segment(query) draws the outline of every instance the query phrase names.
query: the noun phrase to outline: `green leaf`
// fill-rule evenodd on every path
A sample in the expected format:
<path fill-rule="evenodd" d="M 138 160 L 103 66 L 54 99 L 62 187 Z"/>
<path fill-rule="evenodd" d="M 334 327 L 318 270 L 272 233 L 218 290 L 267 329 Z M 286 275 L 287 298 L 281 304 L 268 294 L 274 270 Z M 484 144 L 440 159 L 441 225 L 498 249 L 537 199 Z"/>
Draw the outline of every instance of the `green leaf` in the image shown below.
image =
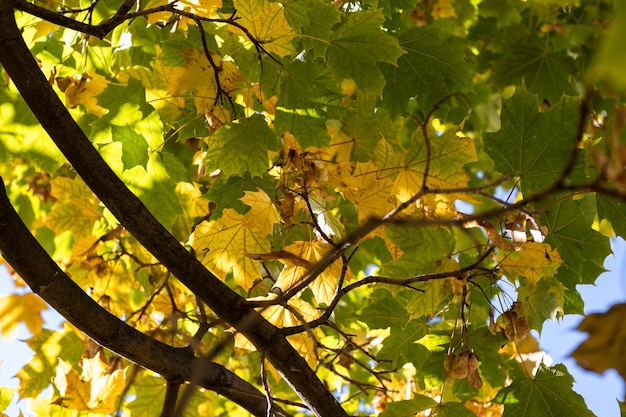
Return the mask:
<path fill-rule="evenodd" d="M 151 152 L 145 168 L 139 165 L 123 172 L 122 178 L 128 186 L 140 199 L 157 219 L 168 229 L 172 226 L 176 217 L 183 214 L 183 209 L 175 192 L 176 182 L 190 180 L 183 165 L 168 153 Z"/>
<path fill-rule="evenodd" d="M 383 346 L 377 355 L 378 358 L 386 361 L 380 362 L 379 366 L 384 369 L 394 369 L 407 363 L 413 363 L 418 370 L 429 355 L 429 350 L 417 341 L 423 337 L 428 333 L 428 324 L 425 318 L 420 318 L 408 321 L 401 328 L 393 327 L 388 337 L 385 338 L 382 343 Z"/>
<path fill-rule="evenodd" d="M 547 112 L 539 112 L 537 97 L 527 91 L 523 84 L 511 98 L 504 101 L 501 114 L 501 129 L 495 133 L 484 133 L 485 149 L 494 161 L 496 170 L 503 174 L 519 176 L 522 193 L 527 197 L 538 191 L 550 186 L 560 177 L 570 157 L 570 152 L 576 147 L 576 125 L 578 117 L 578 99 L 566 98 Z"/>
<path fill-rule="evenodd" d="M 606 258 L 611 252 L 609 238 L 590 228 L 596 214 L 595 196 L 588 195 L 583 198 L 577 199 L 563 199 L 549 208 L 545 215 L 541 216 L 541 224 L 549 228 L 546 240 L 553 248 L 557 248 L 564 264 L 559 268 L 557 277 L 569 290 L 575 290 L 576 284 L 593 284 L 600 273 L 605 271 L 603 265 Z"/>
<path fill-rule="evenodd" d="M 616 234 L 622 237 L 626 237 L 626 204 L 623 200 L 610 197 L 604 194 L 597 194 L 596 199 L 598 214 L 599 218 L 609 220 Z"/>
<path fill-rule="evenodd" d="M 590 417 L 595 416 L 588 409 L 582 397 L 572 390 L 574 380 L 562 363 L 549 368 L 541 363 L 535 378 L 519 377 L 509 386 L 499 391 L 494 400 L 496 402 L 505 405 L 503 417 L 567 416 Z"/>
<path fill-rule="evenodd" d="M 121 160 L 126 170 L 138 165 L 145 166 L 148 160 L 148 144 L 144 137 L 129 126 L 118 126 L 112 125 L 111 130 L 113 139 L 122 143 L 122 155 Z"/>
<path fill-rule="evenodd" d="M 379 289 L 372 293 L 370 297 L 371 302 L 362 312 L 359 318 L 364 322 L 372 329 L 384 329 L 389 327 L 396 328 L 401 328 L 409 321 L 409 315 L 404 305 L 386 289 Z"/>
<path fill-rule="evenodd" d="M 341 21 L 341 13 L 335 5 L 318 0 L 289 0 L 284 2 L 285 17 L 292 28 L 305 35 L 302 39 L 303 45 L 307 50 L 311 50 L 319 56 L 323 55 L 327 48 L 327 44 L 318 40 L 329 40 L 333 35 L 332 27 Z"/>
<path fill-rule="evenodd" d="M 493 387 L 500 387 L 504 386 L 507 378 L 509 368 L 518 366 L 517 362 L 513 359 L 513 361 L 498 352 L 507 341 L 504 337 L 499 334 L 493 335 L 485 325 L 478 327 L 473 325 L 470 329 L 469 334 L 470 349 L 477 355 L 480 362 L 480 375 Z"/>
<path fill-rule="evenodd" d="M 416 394 L 414 398 L 410 400 L 398 401 L 387 403 L 385 411 L 380 414 L 380 417 L 414 417 L 416 413 L 436 406 L 437 404 L 435 400 L 427 396 Z"/>
<path fill-rule="evenodd" d="M 122 85 L 109 83 L 104 91 L 96 96 L 98 105 L 108 110 L 106 114 L 91 124 L 92 130 L 92 135 L 112 125 L 122 126 L 129 125 L 133 125 L 143 119 L 144 115 L 142 109 L 145 105 L 145 91 L 143 86 L 140 81 L 130 78 L 126 85 Z"/>
<path fill-rule="evenodd" d="M 327 61 L 339 81 L 351 77 L 361 91 L 374 93 L 378 96 L 382 94 L 385 81 L 381 72 L 376 66 L 379 61 L 395 65 L 396 61 L 404 52 L 396 39 L 381 30 L 381 26 L 385 19 L 381 10 L 372 10 L 350 14 L 346 22 L 334 32 L 328 47 Z"/>
<path fill-rule="evenodd" d="M 278 133 L 290 132 L 297 140 L 303 150 L 309 147 L 323 147 L 328 146 L 330 139 L 326 126 L 324 115 L 312 109 L 305 110 L 301 109 L 290 110 L 278 108 L 276 109 L 275 124 L 275 128 Z"/>
<path fill-rule="evenodd" d="M 401 278 L 417 275 L 428 272 L 435 272 L 444 270 L 453 271 L 457 263 L 451 258 L 455 245 L 454 235 L 446 228 L 431 228 L 388 225 L 387 230 L 387 237 L 404 252 L 399 258 L 383 265 L 383 271 L 384 275 Z"/>
<path fill-rule="evenodd" d="M 238 123 L 222 127 L 212 136 L 207 139 L 208 147 L 204 163 L 208 172 L 220 169 L 225 176 L 240 175 L 247 171 L 253 176 L 261 176 L 269 169 L 268 151 L 278 151 L 282 145 L 275 133 L 270 129 L 262 115 L 256 114 L 249 118 L 240 119 Z"/>
<path fill-rule="evenodd" d="M 432 410 L 431 416 L 436 417 L 473 417 L 476 415 L 472 412 L 467 408 L 466 408 L 464 403 L 456 402 L 447 402 L 440 404 Z"/>
<path fill-rule="evenodd" d="M 609 81 L 618 88 L 622 89 L 626 89 L 626 75 L 623 70 L 626 66 L 626 56 L 623 52 L 623 43 L 626 38 L 626 5 L 622 2 L 615 2 L 616 9 L 614 13 L 614 19 L 606 35 L 601 44 L 590 71 L 591 76 L 595 79 L 601 79 Z"/>
<path fill-rule="evenodd" d="M 398 133 L 398 128 L 386 112 L 382 109 L 378 109 L 376 105 L 376 100 L 374 96 L 358 94 L 356 100 L 352 103 L 342 119 L 342 129 L 345 134 L 355 141 L 352 152 L 352 156 L 356 161 L 363 162 L 368 161 L 371 157 L 381 139 L 390 138 L 394 138 Z"/>
<path fill-rule="evenodd" d="M 26 341 L 35 354 L 25 366 L 19 370 L 16 376 L 20 379 L 19 392 L 20 398 L 34 398 L 51 384 L 51 378 L 55 376 L 58 357 L 76 366 L 84 350 L 84 343 L 75 333 L 70 331 L 66 332 L 54 331 L 47 329 L 42 329 L 38 335 L 32 337 Z"/>
<path fill-rule="evenodd" d="M 422 111 L 427 112 L 438 102 L 452 93 L 466 92 L 470 84 L 470 71 L 465 59 L 465 53 L 457 46 L 454 38 L 445 38 L 442 29 L 434 26 L 413 27 L 399 35 L 400 46 L 408 52 L 399 58 L 397 66 L 387 65 L 381 66 L 387 82 L 383 91 L 383 104 L 394 115 L 405 113 L 409 98 L 416 97 Z"/>
<path fill-rule="evenodd" d="M 518 85 L 524 81 L 530 91 L 538 95 L 541 101 L 546 100 L 550 104 L 556 103 L 563 94 L 572 95 L 578 95 L 578 92 L 571 83 L 571 74 L 577 72 L 575 60 L 565 50 L 557 51 L 549 51 L 549 43 L 542 39 L 531 36 L 521 38 L 516 42 L 508 44 L 504 54 L 501 59 L 496 61 L 494 67 L 494 82 L 500 86 Z"/>
<path fill-rule="evenodd" d="M 520 311 L 520 315 L 525 317 L 531 329 L 535 329 L 541 332 L 543 324 L 548 319 L 554 320 L 563 315 L 564 297 L 565 287 L 554 277 L 544 278 L 535 284 L 526 283 L 517 289 L 518 295 L 518 299 L 521 303 Z"/>
<path fill-rule="evenodd" d="M 512 23 L 519 23 L 522 18 L 519 8 L 519 3 L 515 4 L 514 0 L 485 0 L 479 4 L 479 14 L 482 16 L 495 18 L 496 23 L 500 27 L 508 26 Z"/>
<path fill-rule="evenodd" d="M 246 191 L 256 191 L 259 187 L 267 192 L 272 190 L 273 183 L 266 178 L 256 177 L 252 178 L 249 173 L 245 173 L 243 177 L 237 176 L 233 176 L 226 179 L 221 176 L 215 181 L 204 195 L 205 198 L 217 204 L 212 216 L 213 219 L 221 217 L 222 213 L 225 208 L 232 208 L 241 214 L 245 214 L 250 208 L 239 200 L 244 196 Z"/>

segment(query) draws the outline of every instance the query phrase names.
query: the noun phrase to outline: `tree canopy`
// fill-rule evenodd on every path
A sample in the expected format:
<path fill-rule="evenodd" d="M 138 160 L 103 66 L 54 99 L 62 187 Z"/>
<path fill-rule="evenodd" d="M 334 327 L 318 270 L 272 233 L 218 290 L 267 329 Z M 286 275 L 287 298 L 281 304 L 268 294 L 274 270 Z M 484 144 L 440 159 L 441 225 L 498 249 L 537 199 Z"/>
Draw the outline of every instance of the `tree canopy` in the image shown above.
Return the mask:
<path fill-rule="evenodd" d="M 626 237 L 626 52 L 626 5 L 619 1 L 521 0 L 173 0 L 0 0 L 0 176 L 0 251 L 15 283 L 15 294 L 0 298 L 0 332 L 10 339 L 21 322 L 28 326 L 34 358 L 19 371 L 17 394 L 35 415 L 64 416 L 382 416 L 592 416 L 565 366 L 541 364 L 536 336 L 546 321 L 584 312 L 578 285 L 594 283 L 610 250 L 610 237 Z M 585 319 L 580 328 L 590 336 L 573 354 L 581 365 L 598 373 L 613 367 L 624 377 L 623 304 Z M 40 314 L 50 305 L 67 320 L 61 330 L 46 329 Z M 0 413 L 15 393 L 1 388 Z"/>

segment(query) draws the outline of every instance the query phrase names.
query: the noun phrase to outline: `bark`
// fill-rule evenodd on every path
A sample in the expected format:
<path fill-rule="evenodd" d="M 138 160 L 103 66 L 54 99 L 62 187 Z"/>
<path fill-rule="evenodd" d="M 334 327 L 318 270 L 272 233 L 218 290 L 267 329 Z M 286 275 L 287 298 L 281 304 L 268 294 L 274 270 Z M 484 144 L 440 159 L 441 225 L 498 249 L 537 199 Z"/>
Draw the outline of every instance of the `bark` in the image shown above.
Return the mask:
<path fill-rule="evenodd" d="M 322 417 L 338 417 L 347 416 L 337 400 L 319 379 L 315 373 L 289 343 L 282 332 L 263 318 L 259 313 L 208 270 L 169 233 L 115 174 L 97 152 L 65 107 L 47 81 L 23 40 L 15 21 L 13 0 L 0 0 L 0 62 L 43 127 L 83 180 L 128 231 L 175 276 L 210 307 L 221 318 L 247 337 L 280 373 L 315 415 Z M 62 314 L 68 314 L 72 304 L 60 307 Z M 101 337 L 106 343 L 111 341 L 106 337 Z"/>
<path fill-rule="evenodd" d="M 253 386 L 222 366 L 195 356 L 191 348 L 175 348 L 154 339 L 138 331 L 104 309 L 67 276 L 51 258 L 32 235 L 12 206 L 7 196 L 3 183 L 0 183 L 0 243 L 1 253 L 4 258 L 27 283 L 33 290 L 77 328 L 101 345 L 137 364 L 160 374 L 168 380 L 198 380 L 201 386 L 214 391 L 237 403 L 258 417 L 267 417 L 267 404 L 265 395 Z M 198 379 L 196 374 L 198 368 L 204 370 Z"/>

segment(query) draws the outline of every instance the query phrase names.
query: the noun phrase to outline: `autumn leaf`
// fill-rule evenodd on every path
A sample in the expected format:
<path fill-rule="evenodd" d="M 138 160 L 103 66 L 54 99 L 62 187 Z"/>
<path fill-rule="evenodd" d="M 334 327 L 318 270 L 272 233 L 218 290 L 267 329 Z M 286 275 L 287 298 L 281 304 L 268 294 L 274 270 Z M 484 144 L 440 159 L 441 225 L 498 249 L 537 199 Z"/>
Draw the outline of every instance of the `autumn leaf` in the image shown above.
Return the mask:
<path fill-rule="evenodd" d="M 294 298 L 288 301 L 288 309 L 281 305 L 272 305 L 260 309 L 262 316 L 271 323 L 280 328 L 299 326 L 316 319 L 320 316 L 320 312 L 311 305 L 299 298 Z M 292 335 L 287 338 L 292 345 L 307 361 L 311 367 L 315 367 L 318 361 L 318 357 L 315 349 L 315 345 L 308 332 L 303 332 L 298 334 Z M 254 346 L 240 333 L 235 333 L 235 348 L 243 351 L 250 352 L 255 350 Z M 276 299 L 279 295 L 271 293 L 266 296 L 250 298 L 249 301 L 271 301 Z M 313 333 L 317 333 L 317 329 L 312 329 Z"/>
<path fill-rule="evenodd" d="M 204 265 L 221 279 L 225 279 L 228 273 L 232 271 L 236 283 L 247 290 L 253 286 L 256 281 L 260 279 L 260 263 L 244 255 L 248 253 L 261 253 L 270 251 L 269 242 L 265 240 L 265 235 L 261 233 L 258 227 L 248 228 L 244 223 L 244 216 L 231 209 L 225 209 L 222 216 L 218 220 L 204 221 L 197 226 L 190 237 L 190 243 L 197 255 Z"/>
<path fill-rule="evenodd" d="M 292 45 L 291 41 L 295 33 L 286 20 L 284 14 L 284 8 L 281 4 L 264 0 L 234 0 L 234 6 L 237 11 L 238 22 L 248 30 L 253 37 L 255 41 L 259 42 L 268 52 L 283 56 L 289 55 L 296 52 Z M 231 25 L 231 29 L 240 34 L 242 33 L 239 29 L 235 29 Z"/>
<path fill-rule="evenodd" d="M 519 252 L 509 252 L 504 254 L 501 261 L 499 262 L 499 266 L 510 281 L 515 281 L 517 276 L 522 276 L 527 278 L 529 283 L 536 284 L 541 278 L 553 276 L 563 262 L 559 255 L 558 250 L 545 243 L 531 242 L 524 244 Z"/>
<path fill-rule="evenodd" d="M 2 336 L 5 340 L 12 340 L 17 335 L 17 326 L 21 323 L 25 323 L 32 335 L 36 335 L 42 330 L 43 320 L 40 312 L 48 308 L 45 302 L 38 296 L 32 293 L 27 293 L 23 295 L 14 294 L 0 297 L 0 328 Z"/>
<path fill-rule="evenodd" d="M 346 169 L 341 169 L 341 179 L 343 183 L 341 190 L 345 197 L 354 203 L 357 209 L 359 223 L 363 223 L 371 218 L 381 218 L 394 208 L 392 191 L 393 183 L 386 173 L 371 162 L 367 163 L 359 163 L 355 166 L 353 171 Z"/>
<path fill-rule="evenodd" d="M 107 113 L 108 110 L 98 105 L 95 96 L 104 91 L 107 86 L 108 82 L 104 77 L 92 71 L 88 73 L 78 74 L 71 77 L 60 77 L 56 79 L 57 84 L 61 90 L 65 95 L 67 108 L 75 108 L 80 104 L 84 105 L 86 112 L 100 117 Z"/>
<path fill-rule="evenodd" d="M 264 236 L 272 233 L 274 224 L 279 223 L 280 221 L 280 216 L 276 207 L 265 192 L 258 188 L 257 191 L 246 191 L 241 201 L 252 208 L 243 216 L 243 222 L 246 227 L 250 229 L 257 227 Z"/>
<path fill-rule="evenodd" d="M 58 177 L 51 181 L 51 195 L 57 200 L 52 209 L 48 215 L 47 222 L 48 226 L 58 233 L 61 233 L 68 230 L 73 232 L 76 239 L 92 233 L 95 223 L 103 217 L 99 207 L 99 201 L 91 191 L 79 177 L 73 179 L 66 177 Z"/>
<path fill-rule="evenodd" d="M 107 373 L 107 364 L 102 361 L 101 353 L 90 359 L 83 358 L 81 375 L 68 363 L 59 358 L 56 376 L 53 381 L 60 393 L 60 397 L 55 402 L 65 407 L 81 411 L 89 411 L 95 413 L 110 413 L 115 411 L 117 396 L 123 392 L 125 387 L 125 371 L 121 369 L 116 370 L 111 373 Z"/>
<path fill-rule="evenodd" d="M 194 91 L 194 101 L 197 112 L 202 114 L 212 111 L 217 103 L 218 93 L 231 93 L 239 88 L 239 83 L 245 80 L 242 73 L 232 62 L 224 60 L 216 55 L 210 55 L 217 69 L 214 68 L 203 50 L 190 48 L 179 52 L 184 60 L 183 66 L 168 66 L 161 64 L 156 67 L 163 75 L 167 84 L 167 94 L 171 96 L 178 96 L 188 91 Z M 215 73 L 217 70 L 221 90 L 218 90 Z"/>
<path fill-rule="evenodd" d="M 577 330 L 588 333 L 588 337 L 571 354 L 580 366 L 588 370 L 601 374 L 608 369 L 615 369 L 622 377 L 626 379 L 626 362 L 624 361 L 626 344 L 626 329 L 623 324 L 626 311 L 626 304 L 620 303 L 614 305 L 604 313 L 589 314 L 578 326 Z"/>
<path fill-rule="evenodd" d="M 404 158 L 404 168 L 400 170 L 394 182 L 393 192 L 400 203 L 408 200 L 422 190 L 423 184 L 431 190 L 442 189 L 452 189 L 466 187 L 468 183 L 469 177 L 465 170 L 465 165 L 478 159 L 473 141 L 467 137 L 458 137 L 454 129 L 448 129 L 438 135 L 431 126 L 428 131 L 429 138 L 427 143 L 420 128 L 412 134 L 411 146 L 407 151 Z M 460 199 L 469 199 L 466 193 L 448 193 L 442 194 L 433 194 L 425 196 L 422 200 L 427 209 L 440 216 L 450 217 L 456 212 L 453 200 Z M 426 181 L 423 176 L 427 176 Z"/>
<path fill-rule="evenodd" d="M 342 273 L 342 265 L 340 260 L 337 260 L 327 268 L 314 280 L 309 285 L 317 302 L 328 305 L 334 296 L 338 280 Z M 334 247 L 328 243 L 317 240 L 312 242 L 300 241 L 286 247 L 285 251 L 292 253 L 307 261 L 312 265 L 321 260 Z M 280 273 L 274 286 L 284 292 L 299 284 L 308 272 L 308 268 L 300 266 L 300 262 L 295 263 L 289 259 L 284 259 L 286 266 Z M 349 268 L 346 273 L 345 279 L 351 280 L 352 276 Z"/>

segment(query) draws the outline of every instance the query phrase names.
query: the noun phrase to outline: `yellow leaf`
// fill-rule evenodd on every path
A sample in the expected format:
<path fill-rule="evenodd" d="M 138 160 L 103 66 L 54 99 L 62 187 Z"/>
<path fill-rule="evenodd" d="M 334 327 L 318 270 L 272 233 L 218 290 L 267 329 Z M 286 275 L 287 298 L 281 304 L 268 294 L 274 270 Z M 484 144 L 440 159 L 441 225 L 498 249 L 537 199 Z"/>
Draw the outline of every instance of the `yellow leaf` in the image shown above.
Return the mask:
<path fill-rule="evenodd" d="M 56 232 L 60 233 L 70 230 L 76 239 L 91 234 L 95 223 L 102 218 L 102 214 L 99 208 L 99 201 L 91 191 L 80 178 L 57 177 L 51 181 L 51 195 L 57 199 L 46 219 L 46 225 Z"/>
<path fill-rule="evenodd" d="M 279 328 L 298 326 L 319 318 L 320 314 L 318 310 L 300 298 L 291 298 L 288 303 L 291 309 L 286 308 L 281 305 L 273 305 L 259 309 L 264 318 Z M 296 351 L 302 355 L 312 368 L 316 367 L 317 361 L 317 356 L 315 350 L 315 345 L 307 331 L 286 337 Z M 254 346 L 241 334 L 237 333 L 235 336 L 235 348 L 239 350 L 250 352 L 255 350 Z M 277 298 L 276 294 L 271 293 L 267 296 L 250 298 L 249 301 L 270 301 Z M 312 329 L 313 333 L 317 333 L 319 329 Z"/>
<path fill-rule="evenodd" d="M 176 8 L 185 11 L 192 13 L 198 16 L 205 17 L 209 18 L 216 17 L 216 13 L 218 8 L 222 7 L 222 0 L 176 0 Z"/>
<path fill-rule="evenodd" d="M 465 171 L 464 165 L 478 160 L 475 147 L 472 139 L 467 137 L 458 137 L 454 129 L 449 129 L 440 134 L 430 127 L 429 134 L 430 155 L 421 129 L 416 130 L 412 138 L 414 148 L 405 155 L 404 167 L 398 174 L 395 181 L 393 192 L 400 202 L 404 202 L 422 190 L 424 176 L 428 167 L 428 177 L 425 185 L 431 190 L 448 190 L 468 186 L 469 177 Z M 454 201 L 458 199 L 469 201 L 467 193 L 445 193 L 441 194 L 431 193 L 421 199 L 420 203 L 424 211 L 435 213 L 439 218 L 453 217 L 456 211 Z"/>
<path fill-rule="evenodd" d="M 11 340 L 15 338 L 18 324 L 22 322 L 25 323 L 29 330 L 33 335 L 37 335 L 41 330 L 43 323 L 40 312 L 48 308 L 46 304 L 40 297 L 32 293 L 27 293 L 23 295 L 14 294 L 0 297 L 0 329 L 2 336 L 5 340 Z"/>
<path fill-rule="evenodd" d="M 86 112 L 101 117 L 109 111 L 97 105 L 96 95 L 100 94 L 106 88 L 108 81 L 106 78 L 92 71 L 88 73 L 78 74 L 71 77 L 61 77 L 56 79 L 58 87 L 65 93 L 66 102 L 67 108 L 74 108 L 81 104 L 85 107 Z"/>
<path fill-rule="evenodd" d="M 528 242 L 522 247 L 521 251 L 508 253 L 504 257 L 499 263 L 499 267 L 510 280 L 514 281 L 517 276 L 522 276 L 527 278 L 529 284 L 536 284 L 541 278 L 553 276 L 558 268 L 562 264 L 562 260 L 556 248 L 553 250 L 549 244 L 536 242 Z"/>
<path fill-rule="evenodd" d="M 162 65 L 159 60 L 154 64 L 163 75 L 167 84 L 167 95 L 176 96 L 188 91 L 195 91 L 194 100 L 198 113 L 210 112 L 215 106 L 218 92 L 215 72 L 203 50 L 195 49 L 188 49 L 180 51 L 186 61 L 183 66 L 170 67 Z M 229 93 L 239 88 L 239 83 L 246 80 L 237 66 L 231 62 L 222 60 L 218 55 L 211 54 L 213 61 L 218 68 L 220 85 L 223 92 Z"/>
<path fill-rule="evenodd" d="M 370 218 L 381 218 L 395 207 L 395 202 L 392 195 L 393 183 L 389 178 L 384 171 L 378 168 L 373 163 L 370 162 L 366 163 L 358 163 L 351 174 L 345 170 L 341 170 L 341 178 L 344 185 L 339 189 L 346 199 L 352 201 L 356 205 L 359 223 L 363 223 Z"/>
<path fill-rule="evenodd" d="M 290 27 L 285 18 L 284 13 L 284 9 L 279 3 L 266 0 L 234 0 L 234 6 L 237 11 L 238 23 L 247 28 L 254 38 L 261 43 L 266 50 L 271 53 L 275 53 L 280 56 L 285 56 L 296 52 L 291 42 L 295 34 L 294 30 Z M 228 26 L 234 31 L 243 36 L 243 33 L 238 29 Z"/>
<path fill-rule="evenodd" d="M 320 274 L 309 286 L 312 291 L 315 298 L 318 303 L 328 305 L 332 299 L 336 290 L 338 280 L 342 272 L 342 264 L 340 260 L 337 260 Z M 299 241 L 285 248 L 286 251 L 296 255 L 312 264 L 314 264 L 322 259 L 334 247 L 326 242 L 318 241 L 311 242 Z M 288 258 L 283 260 L 287 265 L 281 272 L 276 281 L 274 287 L 280 288 L 284 292 L 299 284 L 308 271 L 308 269 L 291 262 Z M 353 276 L 348 268 L 345 279 L 349 280 Z"/>
<path fill-rule="evenodd" d="M 225 279 L 227 274 L 232 270 L 236 284 L 247 290 L 261 277 L 259 261 L 246 257 L 245 253 L 262 253 L 270 251 L 270 244 L 257 227 L 249 228 L 244 225 L 244 216 L 231 209 L 225 209 L 221 218 L 209 222 L 204 221 L 197 226 L 190 238 L 190 243 L 205 266 L 220 278 Z"/>
<path fill-rule="evenodd" d="M 56 376 L 53 381 L 55 385 L 59 390 L 61 397 L 55 402 L 65 407 L 81 411 L 85 410 L 96 413 L 110 413 L 116 410 L 116 397 L 124 391 L 125 385 L 125 375 L 124 370 L 117 370 L 107 374 L 107 366 L 99 355 L 91 359 L 84 358 L 82 362 L 82 375 L 73 369 L 70 364 L 60 359 L 57 368 Z"/>
<path fill-rule="evenodd" d="M 185 234 L 185 238 L 190 234 L 190 226 L 193 222 L 194 218 L 205 216 L 209 211 L 209 201 L 203 197 L 198 184 L 186 182 L 180 182 L 176 184 L 175 192 L 183 209 L 183 215 L 178 217 L 174 225 L 175 229 L 183 230 Z"/>
<path fill-rule="evenodd" d="M 258 227 L 262 234 L 265 236 L 272 233 L 273 229 L 273 225 L 280 222 L 280 216 L 276 207 L 266 193 L 261 188 L 254 192 L 250 191 L 246 191 L 244 197 L 241 198 L 241 201 L 252 208 L 245 214 L 243 220 L 244 225 L 249 228 Z"/>

